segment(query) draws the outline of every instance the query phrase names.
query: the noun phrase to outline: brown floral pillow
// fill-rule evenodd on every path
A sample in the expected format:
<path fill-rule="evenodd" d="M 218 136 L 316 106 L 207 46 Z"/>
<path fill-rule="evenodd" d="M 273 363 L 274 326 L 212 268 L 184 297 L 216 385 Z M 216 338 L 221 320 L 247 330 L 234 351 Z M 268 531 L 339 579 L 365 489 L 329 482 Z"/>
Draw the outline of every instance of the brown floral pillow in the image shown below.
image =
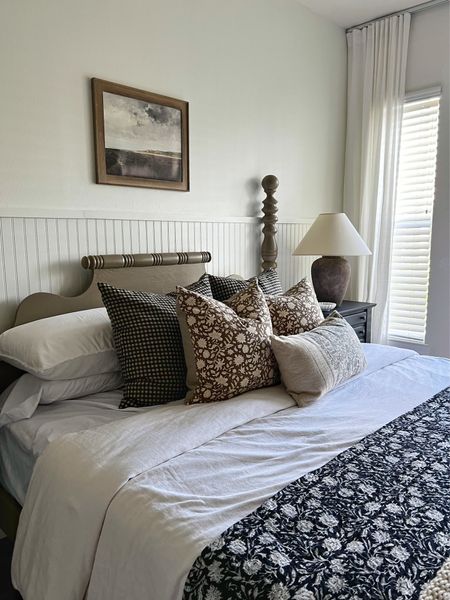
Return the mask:
<path fill-rule="evenodd" d="M 271 349 L 270 340 L 272 329 L 269 311 L 262 292 L 256 282 L 252 282 L 249 286 L 231 298 L 228 307 L 220 302 L 182 288 L 178 288 L 177 309 L 182 335 L 188 373 L 187 380 L 189 391 L 186 397 L 186 403 L 190 404 L 226 400 L 250 390 L 276 384 L 278 377 L 277 365 Z"/>
<path fill-rule="evenodd" d="M 322 322 L 324 318 L 314 290 L 311 284 L 304 278 L 281 296 L 266 296 L 266 300 L 268 305 L 271 317 L 273 329 L 275 335 L 293 335 L 309 331 L 314 328 Z"/>

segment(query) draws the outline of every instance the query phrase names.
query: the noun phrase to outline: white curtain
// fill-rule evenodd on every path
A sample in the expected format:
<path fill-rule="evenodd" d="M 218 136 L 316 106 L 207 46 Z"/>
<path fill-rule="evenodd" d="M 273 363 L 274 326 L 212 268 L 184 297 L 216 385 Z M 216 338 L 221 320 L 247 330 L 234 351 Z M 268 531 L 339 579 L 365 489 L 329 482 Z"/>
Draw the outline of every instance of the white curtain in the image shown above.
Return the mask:
<path fill-rule="evenodd" d="M 347 33 L 348 51 L 348 96 L 347 133 L 344 188 L 344 210 L 372 251 L 372 256 L 359 258 L 353 262 L 352 283 L 352 297 L 357 300 L 377 303 L 372 324 L 372 340 L 378 343 L 386 343 L 390 271 L 395 201 L 402 114 L 405 91 L 405 76 L 410 23 L 410 13 L 406 13 L 376 21 L 361 29 L 356 29 Z"/>

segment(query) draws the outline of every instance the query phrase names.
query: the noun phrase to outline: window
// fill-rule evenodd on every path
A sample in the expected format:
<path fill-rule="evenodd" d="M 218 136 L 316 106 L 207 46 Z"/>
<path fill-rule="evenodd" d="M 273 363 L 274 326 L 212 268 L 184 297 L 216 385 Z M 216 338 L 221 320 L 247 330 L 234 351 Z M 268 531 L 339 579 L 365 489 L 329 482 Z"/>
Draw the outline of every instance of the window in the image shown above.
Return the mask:
<path fill-rule="evenodd" d="M 389 313 L 389 339 L 400 340 L 425 344 L 430 263 L 433 205 L 434 201 L 439 115 L 440 91 L 431 89 L 428 93 L 417 94 L 413 97 L 408 97 L 405 103 L 402 126 L 394 228 Z"/>

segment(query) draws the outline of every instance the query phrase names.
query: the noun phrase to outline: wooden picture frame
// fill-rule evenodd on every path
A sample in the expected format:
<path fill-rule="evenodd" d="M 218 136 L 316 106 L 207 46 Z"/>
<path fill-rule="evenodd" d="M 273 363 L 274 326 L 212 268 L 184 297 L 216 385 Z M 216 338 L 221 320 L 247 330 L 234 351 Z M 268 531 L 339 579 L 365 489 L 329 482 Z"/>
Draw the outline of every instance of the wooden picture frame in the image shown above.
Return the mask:
<path fill-rule="evenodd" d="M 92 92 L 96 171 L 96 182 L 102 184 L 133 186 L 182 191 L 189 191 L 188 102 L 92 77 Z"/>

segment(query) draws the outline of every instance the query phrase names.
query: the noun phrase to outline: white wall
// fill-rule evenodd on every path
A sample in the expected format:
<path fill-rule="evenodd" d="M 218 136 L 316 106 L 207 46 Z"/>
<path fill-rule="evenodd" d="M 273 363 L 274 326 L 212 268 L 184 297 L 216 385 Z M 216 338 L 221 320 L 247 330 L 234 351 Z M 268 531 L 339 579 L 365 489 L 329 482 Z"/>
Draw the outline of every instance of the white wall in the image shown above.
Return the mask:
<path fill-rule="evenodd" d="M 293 220 L 311 217 L 322 211 L 341 209 L 345 108 L 346 62 L 344 30 L 303 8 L 297 0 L 27 0 L 2 0 L 0 7 L 0 67 L 2 88 L 0 118 L 0 214 L 36 215 L 40 208 L 54 212 L 68 209 L 146 213 L 147 218 L 194 216 L 211 218 L 253 216 L 259 213 L 261 196 L 258 180 L 269 172 L 279 176 L 280 217 Z M 89 78 L 94 76 L 190 101 L 191 192 L 186 193 L 100 185 L 94 184 L 94 171 Z"/>
<path fill-rule="evenodd" d="M 436 189 L 433 222 L 430 287 L 427 332 L 427 348 L 421 349 L 431 354 L 450 356 L 450 211 L 450 197 L 449 174 L 450 170 L 449 141 L 450 124 L 449 119 L 449 82 L 450 68 L 449 64 L 450 46 L 449 33 L 450 29 L 449 6 L 448 4 L 413 15 L 410 37 L 406 81 L 407 91 L 414 91 L 440 84 L 442 88 Z"/>

